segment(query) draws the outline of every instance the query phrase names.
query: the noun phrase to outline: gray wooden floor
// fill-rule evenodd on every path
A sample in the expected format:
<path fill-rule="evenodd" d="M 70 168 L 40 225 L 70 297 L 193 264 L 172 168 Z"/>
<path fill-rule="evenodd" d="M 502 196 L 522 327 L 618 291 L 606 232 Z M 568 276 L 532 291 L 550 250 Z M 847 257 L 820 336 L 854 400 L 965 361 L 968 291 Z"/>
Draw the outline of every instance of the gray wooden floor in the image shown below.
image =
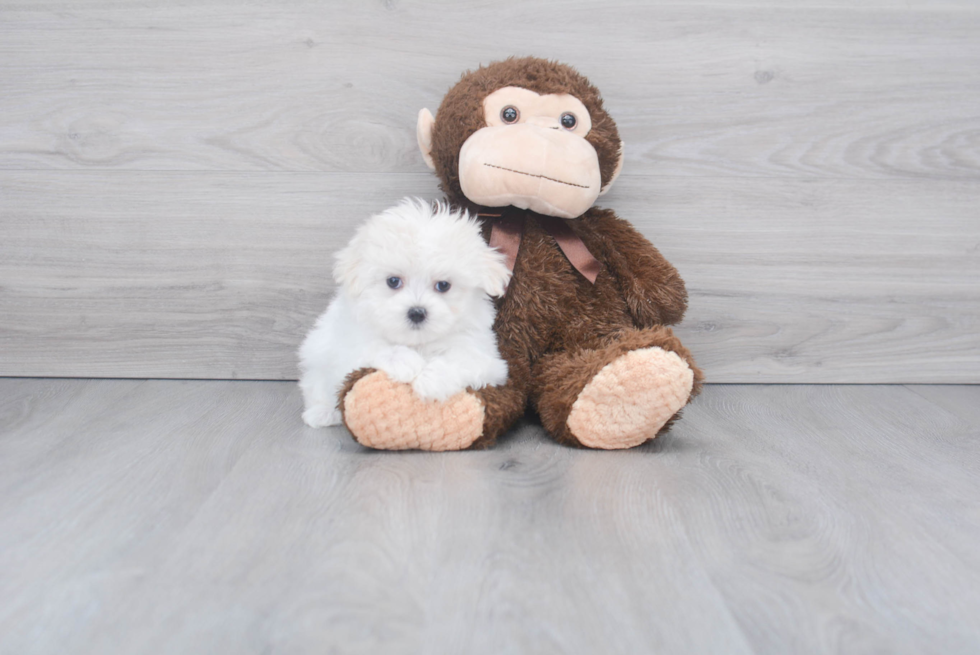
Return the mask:
<path fill-rule="evenodd" d="M 709 386 L 671 435 L 631 452 L 579 451 L 556 446 L 528 421 L 491 451 L 443 454 L 369 452 L 354 444 L 342 429 L 315 431 L 300 425 L 300 396 L 289 382 L 2 379 L 0 383 L 0 650 L 4 653 L 480 653 L 807 652 L 972 653 L 980 652 L 980 386 Z"/>

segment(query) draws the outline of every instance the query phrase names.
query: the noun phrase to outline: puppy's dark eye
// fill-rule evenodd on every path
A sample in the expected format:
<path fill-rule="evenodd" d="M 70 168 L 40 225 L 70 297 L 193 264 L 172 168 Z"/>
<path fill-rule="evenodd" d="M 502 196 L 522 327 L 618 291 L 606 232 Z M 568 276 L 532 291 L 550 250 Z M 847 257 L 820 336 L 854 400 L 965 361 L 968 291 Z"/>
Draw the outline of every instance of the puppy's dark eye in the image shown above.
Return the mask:
<path fill-rule="evenodd" d="M 508 106 L 503 109 L 502 110 L 500 115 L 503 122 L 510 124 L 517 122 L 519 118 L 519 111 L 516 107 L 512 106 Z"/>
<path fill-rule="evenodd" d="M 392 289 L 399 289 L 402 285 L 402 279 L 399 277 L 394 276 L 387 278 L 387 285 Z"/>
<path fill-rule="evenodd" d="M 438 281 L 435 285 L 435 290 L 441 293 L 446 293 L 451 287 L 450 282 L 446 281 Z"/>
<path fill-rule="evenodd" d="M 563 127 L 567 129 L 573 129 L 577 123 L 576 117 L 573 114 L 565 112 L 567 113 L 562 114 L 560 121 Z"/>

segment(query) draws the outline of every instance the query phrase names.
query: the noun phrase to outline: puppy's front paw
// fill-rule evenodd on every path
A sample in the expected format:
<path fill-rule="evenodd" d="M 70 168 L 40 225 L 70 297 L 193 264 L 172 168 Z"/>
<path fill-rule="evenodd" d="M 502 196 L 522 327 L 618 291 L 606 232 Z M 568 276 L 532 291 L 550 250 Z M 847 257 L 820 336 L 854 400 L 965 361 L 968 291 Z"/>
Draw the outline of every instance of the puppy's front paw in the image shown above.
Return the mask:
<path fill-rule="evenodd" d="M 448 375 L 437 367 L 430 367 L 424 369 L 415 379 L 412 383 L 412 388 L 416 395 L 425 400 L 443 401 L 464 390 L 456 380 L 454 375 Z"/>
<path fill-rule="evenodd" d="M 425 360 L 416 351 L 404 346 L 397 346 L 379 351 L 374 357 L 374 367 L 385 372 L 392 381 L 407 383 L 411 382 L 418 376 L 425 366 Z"/>
<path fill-rule="evenodd" d="M 305 410 L 302 415 L 302 419 L 306 425 L 315 428 L 337 425 L 342 424 L 342 417 L 339 409 L 324 404 L 322 405 L 315 405 Z"/>

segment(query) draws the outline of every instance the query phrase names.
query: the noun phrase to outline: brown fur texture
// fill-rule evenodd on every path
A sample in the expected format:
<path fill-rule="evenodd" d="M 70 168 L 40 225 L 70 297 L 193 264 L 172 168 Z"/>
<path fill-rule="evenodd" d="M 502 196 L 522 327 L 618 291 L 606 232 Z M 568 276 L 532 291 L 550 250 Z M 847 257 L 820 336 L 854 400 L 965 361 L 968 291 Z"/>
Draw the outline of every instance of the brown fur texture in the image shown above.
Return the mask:
<path fill-rule="evenodd" d="M 604 110 L 598 90 L 572 68 L 539 58 L 508 59 L 466 74 L 447 94 L 438 111 L 433 132 L 432 157 L 448 201 L 480 214 L 509 216 L 524 221 L 524 233 L 507 296 L 499 300 L 495 327 L 502 355 L 510 367 L 507 385 L 475 391 L 485 409 L 483 434 L 472 447 L 488 447 L 524 413 L 529 401 L 540 415 L 544 427 L 560 442 L 575 446 L 581 445 L 565 424 L 574 401 L 596 373 L 619 356 L 633 350 L 655 346 L 677 353 L 690 367 L 694 375 L 693 397 L 700 391 L 703 378 L 690 353 L 666 326 L 680 322 L 687 307 L 686 287 L 674 267 L 628 223 L 610 211 L 594 207 L 577 219 L 565 221 L 603 266 L 593 285 L 576 271 L 543 226 L 557 219 L 514 208 L 487 208 L 474 205 L 462 194 L 457 173 L 458 152 L 467 138 L 484 125 L 482 102 L 489 93 L 506 86 L 519 86 L 541 93 L 569 93 L 579 98 L 590 112 L 594 129 L 585 137 L 598 152 L 603 185 L 611 179 L 621 147 L 616 126 Z M 492 218 L 485 218 L 484 237 L 488 239 Z M 679 410 L 659 432 L 665 431 L 679 417 Z M 349 378 L 346 392 L 363 372 Z"/>

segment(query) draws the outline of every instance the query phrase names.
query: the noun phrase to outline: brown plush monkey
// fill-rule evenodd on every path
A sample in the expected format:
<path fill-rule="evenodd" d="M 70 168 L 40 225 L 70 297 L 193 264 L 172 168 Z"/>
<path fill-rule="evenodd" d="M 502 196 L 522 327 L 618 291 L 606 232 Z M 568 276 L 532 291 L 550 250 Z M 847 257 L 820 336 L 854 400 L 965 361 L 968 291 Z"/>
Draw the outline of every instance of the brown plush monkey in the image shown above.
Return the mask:
<path fill-rule="evenodd" d="M 700 390 L 702 375 L 691 356 L 667 326 L 680 321 L 686 308 L 686 289 L 677 272 L 643 236 L 609 210 L 591 207 L 599 195 L 610 187 L 622 166 L 622 145 L 614 121 L 605 113 L 598 90 L 571 67 L 537 58 L 513 58 L 466 73 L 445 97 L 434 119 L 427 109 L 419 113 L 418 140 L 426 161 L 436 172 L 449 201 L 482 216 L 485 237 L 507 254 L 515 275 L 499 305 L 495 326 L 501 353 L 510 366 L 507 385 L 462 393 L 443 403 L 425 402 L 413 396 L 410 387 L 390 381 L 381 371 L 359 370 L 350 375 L 338 399 L 345 423 L 357 441 L 372 448 L 446 450 L 489 446 L 523 414 L 530 400 L 546 430 L 562 443 L 604 449 L 630 448 L 653 438 L 670 427 L 684 405 Z"/>

